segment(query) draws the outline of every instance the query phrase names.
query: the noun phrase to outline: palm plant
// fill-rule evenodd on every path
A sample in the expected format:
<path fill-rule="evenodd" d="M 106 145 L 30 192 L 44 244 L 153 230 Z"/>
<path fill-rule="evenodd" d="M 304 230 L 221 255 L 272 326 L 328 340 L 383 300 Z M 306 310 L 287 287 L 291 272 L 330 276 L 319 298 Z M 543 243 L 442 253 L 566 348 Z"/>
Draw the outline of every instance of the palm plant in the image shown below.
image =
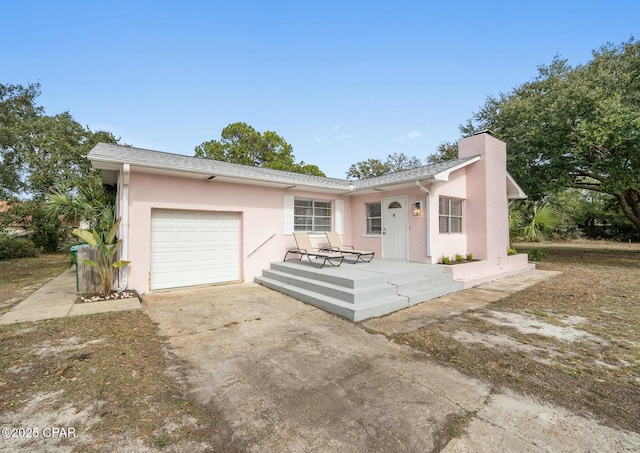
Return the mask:
<path fill-rule="evenodd" d="M 118 248 L 122 241 L 121 239 L 116 239 L 116 235 L 121 219 L 117 219 L 106 234 L 95 229 L 91 230 L 74 229 L 71 233 L 83 240 L 92 247 L 96 247 L 98 254 L 97 261 L 86 259 L 84 263 L 97 269 L 101 279 L 102 293 L 103 297 L 109 297 L 111 293 L 111 288 L 116 270 L 121 267 L 127 266 L 130 262 L 126 260 L 116 260 L 116 255 Z"/>
<path fill-rule="evenodd" d="M 537 202 L 532 204 L 531 212 L 527 216 L 526 222 L 521 230 L 524 237 L 528 242 L 540 241 L 543 237 L 544 230 L 554 229 L 560 223 L 561 219 L 560 213 L 552 205 Z"/>
<path fill-rule="evenodd" d="M 62 216 L 67 223 L 76 224 L 87 221 L 89 229 L 94 229 L 103 233 L 107 233 L 115 221 L 115 200 L 112 194 L 106 191 L 98 178 L 88 178 L 77 190 L 71 191 L 58 187 L 47 195 L 43 208 L 46 216 L 52 219 Z"/>
<path fill-rule="evenodd" d="M 510 244 L 516 241 L 520 235 L 525 218 L 524 214 L 520 205 L 514 204 L 513 203 L 509 205 L 508 213 L 509 217 L 509 240 Z"/>

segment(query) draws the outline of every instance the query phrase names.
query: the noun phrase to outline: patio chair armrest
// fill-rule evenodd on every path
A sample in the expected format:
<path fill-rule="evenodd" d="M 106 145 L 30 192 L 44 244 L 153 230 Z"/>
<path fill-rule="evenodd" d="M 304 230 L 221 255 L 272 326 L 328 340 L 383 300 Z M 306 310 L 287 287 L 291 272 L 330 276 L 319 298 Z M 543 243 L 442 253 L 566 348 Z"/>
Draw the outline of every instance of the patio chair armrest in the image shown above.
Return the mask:
<path fill-rule="evenodd" d="M 303 249 L 295 247 L 293 248 L 287 249 L 287 253 L 304 254 L 302 255 L 307 254 L 307 253 L 306 249 Z"/>

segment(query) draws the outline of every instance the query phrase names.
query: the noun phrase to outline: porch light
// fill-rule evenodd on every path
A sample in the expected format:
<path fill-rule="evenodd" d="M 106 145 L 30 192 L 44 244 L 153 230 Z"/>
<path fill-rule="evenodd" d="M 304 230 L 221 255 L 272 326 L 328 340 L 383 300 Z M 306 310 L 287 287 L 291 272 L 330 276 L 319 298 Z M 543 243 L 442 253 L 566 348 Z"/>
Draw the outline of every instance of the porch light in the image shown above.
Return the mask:
<path fill-rule="evenodd" d="M 414 216 L 420 216 L 421 214 L 421 202 L 417 201 L 413 206 L 413 211 L 412 209 L 413 215 Z"/>

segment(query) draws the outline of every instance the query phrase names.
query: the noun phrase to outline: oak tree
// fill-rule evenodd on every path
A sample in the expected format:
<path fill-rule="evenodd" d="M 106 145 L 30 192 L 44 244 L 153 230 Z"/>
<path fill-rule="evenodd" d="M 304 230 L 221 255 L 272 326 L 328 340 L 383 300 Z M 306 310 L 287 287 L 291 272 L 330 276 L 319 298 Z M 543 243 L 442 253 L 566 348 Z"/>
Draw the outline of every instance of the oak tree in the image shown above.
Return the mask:
<path fill-rule="evenodd" d="M 564 59 L 556 56 L 550 65 L 540 67 L 536 78 L 496 97 L 490 97 L 469 123 L 461 129 L 464 135 L 489 128 L 499 139 L 507 142 L 509 171 L 532 198 L 536 199 L 554 190 L 571 187 L 609 194 L 615 198 L 623 213 L 640 233 L 640 43 L 632 39 L 619 45 L 608 44 L 593 52 L 593 58 L 587 63 L 573 67 Z"/>
<path fill-rule="evenodd" d="M 388 155 L 384 162 L 378 159 L 372 158 L 352 164 L 347 172 L 347 178 L 361 180 L 384 175 L 390 173 L 406 170 L 422 166 L 420 159 L 414 156 L 410 157 L 402 153 L 393 153 Z"/>
<path fill-rule="evenodd" d="M 292 146 L 276 133 L 271 131 L 260 133 L 251 126 L 241 121 L 227 125 L 222 131 L 220 140 L 212 140 L 204 142 L 195 148 L 195 157 L 205 158 L 250 166 L 275 169 L 319 176 L 324 176 L 323 172 L 315 165 L 295 161 Z"/>

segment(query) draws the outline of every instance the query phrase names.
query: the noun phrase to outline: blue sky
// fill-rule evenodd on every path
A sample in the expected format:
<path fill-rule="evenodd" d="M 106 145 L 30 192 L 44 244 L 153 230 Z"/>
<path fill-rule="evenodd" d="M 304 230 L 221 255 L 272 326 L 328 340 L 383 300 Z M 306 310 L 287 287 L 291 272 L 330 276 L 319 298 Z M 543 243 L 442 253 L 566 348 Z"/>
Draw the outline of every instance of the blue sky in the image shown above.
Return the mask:
<path fill-rule="evenodd" d="M 636 0 L 581 1 L 567 0 L 455 2 L 429 1 L 242 1 L 21 1 L 4 2 L 0 41 L 0 83 L 21 84 L 40 82 L 42 94 L 37 101 L 51 114 L 69 111 L 77 121 L 95 130 L 104 128 L 134 146 L 193 156 L 194 147 L 207 140 L 220 138 L 220 131 L 231 122 L 243 121 L 260 131 L 274 130 L 292 145 L 297 160 L 318 165 L 328 176 L 344 178 L 350 164 L 370 158 L 383 158 L 395 152 L 423 158 L 434 152 L 439 143 L 459 139 L 458 125 L 465 123 L 490 95 L 497 95 L 535 77 L 539 65 L 548 64 L 558 53 L 573 65 L 588 62 L 593 50 L 608 42 L 619 43 L 640 35 L 640 2 Z"/>

